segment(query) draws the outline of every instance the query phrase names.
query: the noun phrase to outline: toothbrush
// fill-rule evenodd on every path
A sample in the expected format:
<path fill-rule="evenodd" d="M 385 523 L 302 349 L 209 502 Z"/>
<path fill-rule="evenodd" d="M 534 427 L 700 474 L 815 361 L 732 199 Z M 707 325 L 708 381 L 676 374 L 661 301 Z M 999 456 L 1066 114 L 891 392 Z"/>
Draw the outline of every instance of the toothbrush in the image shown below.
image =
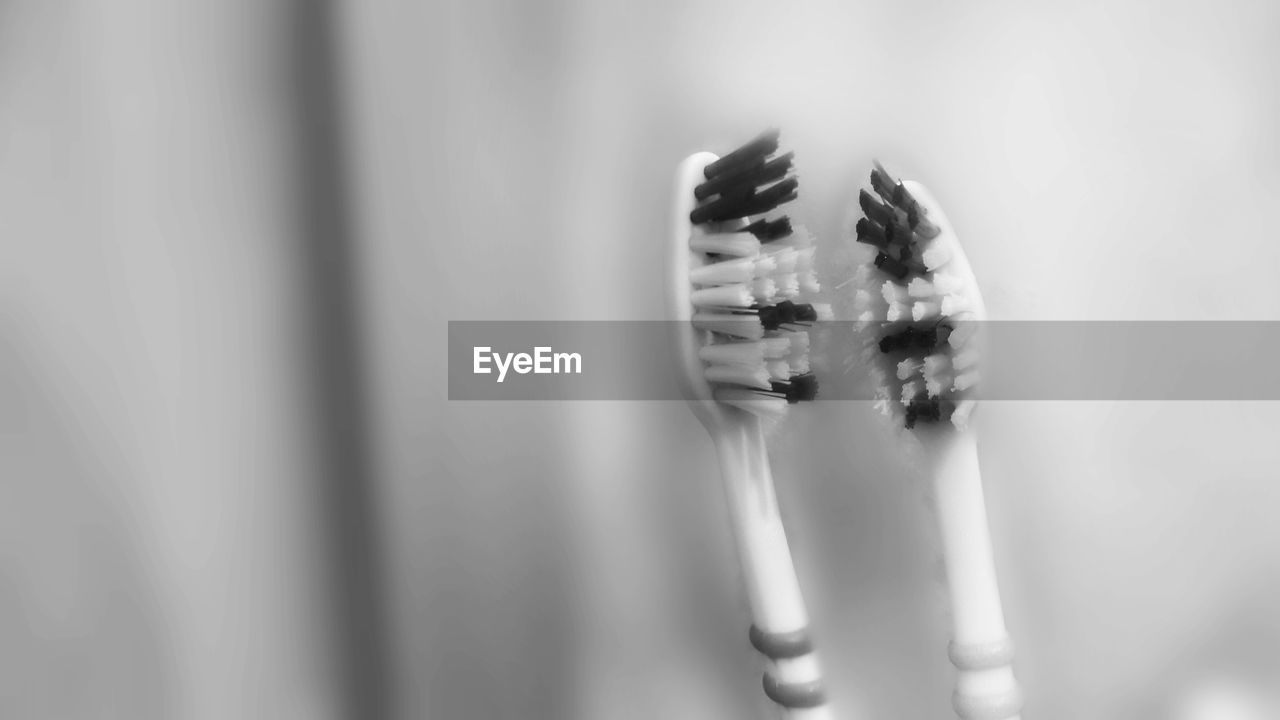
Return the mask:
<path fill-rule="evenodd" d="M 790 404 L 814 398 L 817 387 L 808 365 L 808 323 L 830 316 L 829 307 L 796 302 L 802 292 L 817 292 L 812 239 L 785 216 L 768 218 L 764 215 L 796 197 L 798 183 L 790 173 L 792 153 L 777 155 L 779 132 L 771 129 L 723 158 L 702 151 L 688 157 L 678 167 L 668 271 L 669 301 L 682 390 L 693 411 L 711 435 L 719 460 L 752 619 L 749 640 L 769 662 L 763 678 L 763 690 L 784 717 L 796 720 L 826 720 L 830 717 L 821 670 L 810 636 L 809 621 L 778 509 L 766 448 L 763 423 L 781 420 Z"/>
<path fill-rule="evenodd" d="M 877 407 L 915 439 L 917 461 L 933 483 L 952 612 L 952 638 L 947 653 L 957 672 L 953 708 L 965 720 L 1019 720 L 1023 696 L 1012 669 L 1013 646 L 1006 629 L 996 576 L 979 469 L 976 432 L 968 422 L 975 407 L 974 390 L 977 380 L 981 338 L 975 333 L 986 314 L 976 281 L 952 227 L 928 190 L 917 182 L 896 182 L 878 163 L 871 174 L 871 192 L 859 191 L 860 216 L 855 226 L 856 240 L 875 249 L 874 259 L 859 266 L 854 277 L 854 306 L 866 345 L 862 354 L 877 386 Z"/>

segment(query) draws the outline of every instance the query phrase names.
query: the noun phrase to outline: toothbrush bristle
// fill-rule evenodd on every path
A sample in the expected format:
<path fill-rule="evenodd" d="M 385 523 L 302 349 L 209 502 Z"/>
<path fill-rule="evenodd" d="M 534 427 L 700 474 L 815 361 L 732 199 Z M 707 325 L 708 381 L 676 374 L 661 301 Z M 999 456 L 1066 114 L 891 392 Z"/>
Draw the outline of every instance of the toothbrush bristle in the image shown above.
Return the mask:
<path fill-rule="evenodd" d="M 971 390 L 977 381 L 977 351 L 970 342 L 973 332 L 967 311 L 974 288 L 946 268 L 952 258 L 952 249 L 934 241 L 942 230 L 928 215 L 928 209 L 877 162 L 870 174 L 870 190 L 860 190 L 857 200 L 862 213 L 854 228 L 855 241 L 874 248 L 874 258 L 859 268 L 855 278 L 855 309 L 861 313 L 870 344 L 868 353 L 880 409 L 899 418 L 907 429 L 949 421 L 961 427 L 972 407 Z"/>
<path fill-rule="evenodd" d="M 773 220 L 759 220 L 742 229 L 746 232 L 751 233 L 761 242 L 767 242 L 791 235 L 793 231 L 789 217 L 784 216 Z"/>
<path fill-rule="evenodd" d="M 785 215 L 764 217 L 797 197 L 799 183 L 791 174 L 793 153 L 778 154 L 780 132 L 770 129 L 743 146 L 707 165 L 703 173 L 706 179 L 693 190 L 697 203 L 688 218 L 695 227 L 689 249 L 703 255 L 703 262 L 690 272 L 695 326 L 708 332 L 709 342 L 699 353 L 715 400 L 767 418 L 781 415 L 789 404 L 815 399 L 818 385 L 809 367 L 807 326 L 830 315 L 829 307 L 801 301 L 800 294 L 819 290 L 812 266 L 813 239 Z M 755 243 L 743 242 L 743 237 L 755 238 Z"/>
<path fill-rule="evenodd" d="M 780 143 L 780 130 L 771 127 L 752 140 L 730 153 L 707 165 L 704 171 L 704 175 L 707 179 L 711 179 L 730 170 L 735 167 L 753 162 L 776 152 Z"/>

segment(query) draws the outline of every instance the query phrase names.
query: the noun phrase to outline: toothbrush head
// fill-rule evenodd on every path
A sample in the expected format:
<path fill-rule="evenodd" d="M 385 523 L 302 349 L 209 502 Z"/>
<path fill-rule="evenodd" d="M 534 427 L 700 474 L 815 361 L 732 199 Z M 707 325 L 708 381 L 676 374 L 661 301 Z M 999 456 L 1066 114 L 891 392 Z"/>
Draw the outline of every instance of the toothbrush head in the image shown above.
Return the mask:
<path fill-rule="evenodd" d="M 935 199 L 921 183 L 896 181 L 877 162 L 870 176 L 870 190 L 860 189 L 858 201 L 861 212 L 854 227 L 855 240 L 871 250 L 855 272 L 853 305 L 864 341 L 863 358 L 875 381 L 878 408 L 910 429 L 946 423 L 964 429 L 975 406 L 974 392 L 978 377 L 979 346 L 978 327 L 986 312 L 972 272 L 953 229 Z"/>
<path fill-rule="evenodd" d="M 791 173 L 792 153 L 778 154 L 779 132 L 771 129 L 722 158 L 702 151 L 684 159 L 677 172 L 672 238 L 668 253 L 669 316 L 674 322 L 682 391 L 705 424 L 741 419 L 743 412 L 769 417 L 784 415 L 788 405 L 815 398 L 818 385 L 809 367 L 809 338 L 806 328 L 814 321 L 830 318 L 830 307 L 801 302 L 801 295 L 819 291 L 813 264 L 813 238 L 776 209 L 797 197 L 798 182 Z"/>

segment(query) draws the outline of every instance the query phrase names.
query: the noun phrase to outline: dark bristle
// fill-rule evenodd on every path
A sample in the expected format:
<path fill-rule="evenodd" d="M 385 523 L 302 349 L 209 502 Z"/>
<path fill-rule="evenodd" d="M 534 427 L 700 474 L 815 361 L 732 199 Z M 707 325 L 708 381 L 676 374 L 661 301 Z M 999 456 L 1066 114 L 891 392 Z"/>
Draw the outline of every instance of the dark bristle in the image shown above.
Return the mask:
<path fill-rule="evenodd" d="M 874 261 L 876 267 L 893 277 L 900 280 L 906 277 L 909 271 L 908 265 L 890 256 L 883 252 L 879 252 Z"/>
<path fill-rule="evenodd" d="M 887 202 L 893 203 L 896 190 L 896 183 L 885 169 L 881 166 L 879 162 L 875 162 L 871 175 L 871 183 L 874 190 Z"/>
<path fill-rule="evenodd" d="M 934 398 L 938 405 L 938 415 L 937 420 L 941 422 L 950 421 L 953 417 L 956 405 L 952 400 L 945 398 Z"/>
<path fill-rule="evenodd" d="M 757 192 L 753 186 L 742 186 L 723 193 L 695 208 L 690 215 L 690 219 L 695 225 L 707 222 L 722 222 L 741 218 L 751 214 L 745 210 L 756 200 Z"/>
<path fill-rule="evenodd" d="M 795 199 L 798 194 L 798 181 L 792 176 L 775 184 L 759 190 L 749 187 L 737 188 L 695 208 L 690 214 L 690 221 L 695 224 L 726 221 L 766 213 L 785 203 Z"/>
<path fill-rule="evenodd" d="M 771 386 L 771 391 L 776 394 L 783 395 L 789 404 L 795 404 L 799 402 L 813 401 L 817 398 L 818 385 L 816 377 L 811 373 L 790 376 L 786 381 L 772 381 Z"/>
<path fill-rule="evenodd" d="M 694 189 L 695 198 L 701 203 L 689 215 L 692 224 L 721 223 L 763 214 L 798 197 L 798 181 L 789 174 L 792 166 L 793 152 L 770 158 L 778 148 L 780 132 L 772 128 L 738 149 L 707 165 L 704 171 L 707 181 L 700 184 Z M 773 240 L 790 234 L 790 225 L 788 221 L 760 227 L 765 231 L 761 241 Z"/>
<path fill-rule="evenodd" d="M 859 202 L 860 206 L 867 218 L 881 225 L 886 225 L 894 221 L 894 214 L 892 210 L 887 207 L 877 199 L 865 190 L 859 190 Z"/>
<path fill-rule="evenodd" d="M 927 219 L 923 206 L 916 203 L 908 210 L 908 222 L 913 230 L 924 239 L 931 239 L 937 236 L 940 232 L 940 228 Z"/>
<path fill-rule="evenodd" d="M 915 349 L 931 352 L 935 349 L 938 343 L 938 334 L 935 326 L 930 328 L 920 328 L 916 329 L 914 335 Z"/>
<path fill-rule="evenodd" d="M 913 243 L 899 248 L 897 259 L 908 268 L 908 274 L 923 276 L 927 274 L 927 269 L 923 263 L 922 259 Z"/>
<path fill-rule="evenodd" d="M 936 422 L 942 420 L 942 410 L 939 397 L 929 398 L 926 393 L 921 392 L 906 406 L 905 419 L 905 424 L 908 429 L 913 428 L 917 421 L 922 420 L 930 422 Z"/>
<path fill-rule="evenodd" d="M 776 312 L 778 325 L 789 324 L 796 322 L 797 318 L 797 306 L 793 301 L 785 300 L 778 303 L 773 306 Z"/>
<path fill-rule="evenodd" d="M 785 325 L 791 325 L 801 323 L 810 323 L 818 321 L 817 310 L 810 304 L 798 304 L 788 300 L 784 300 L 774 305 L 758 306 L 753 307 L 751 311 L 757 314 L 765 330 L 775 330 Z"/>
<path fill-rule="evenodd" d="M 798 399 L 810 401 L 814 400 L 817 396 L 818 384 L 816 376 L 811 373 L 807 373 L 792 377 L 791 382 L 798 393 Z"/>
<path fill-rule="evenodd" d="M 746 205 L 746 212 L 742 213 L 743 216 L 762 214 L 796 198 L 798 189 L 798 180 L 792 176 L 756 192 L 750 199 Z"/>
<path fill-rule="evenodd" d="M 795 322 L 800 323 L 812 323 L 818 320 L 817 310 L 810 304 L 795 304 Z"/>
<path fill-rule="evenodd" d="M 911 193 L 910 194 L 900 182 L 896 190 L 896 198 L 894 204 L 909 214 L 920 210 L 920 206 Z"/>
<path fill-rule="evenodd" d="M 780 130 L 776 129 L 768 129 L 752 140 L 735 150 L 708 164 L 704 170 L 704 175 L 707 179 L 711 179 L 736 167 L 743 165 L 748 165 L 775 152 L 779 145 Z"/>
<path fill-rule="evenodd" d="M 816 399 L 817 395 L 818 386 L 816 377 L 812 374 L 804 374 L 790 377 L 789 384 L 790 386 L 787 393 L 787 399 L 789 403 L 796 403 L 806 401 L 812 401 Z"/>
<path fill-rule="evenodd" d="M 900 350 L 906 345 L 903 338 L 904 332 L 892 335 L 887 335 L 881 338 L 878 343 L 878 348 L 882 354 L 889 354 Z"/>
<path fill-rule="evenodd" d="M 733 192 L 736 188 L 757 187 L 776 181 L 784 177 L 791 168 L 794 154 L 790 152 L 766 161 L 764 158 L 732 168 L 697 186 L 694 192 L 696 200 L 704 200 L 714 195 Z"/>
<path fill-rule="evenodd" d="M 905 350 L 931 352 L 938 344 L 938 333 L 936 328 L 929 328 L 907 327 L 899 332 L 882 337 L 878 345 L 881 352 L 887 354 Z"/>
<path fill-rule="evenodd" d="M 781 310 L 776 306 L 758 306 L 756 311 L 762 326 L 766 330 L 775 330 L 783 324 L 783 315 Z"/>
<path fill-rule="evenodd" d="M 748 225 L 743 231 L 750 233 L 763 243 L 774 241 L 791 235 L 793 231 L 789 217 L 784 216 L 773 220 L 762 219 Z"/>
<path fill-rule="evenodd" d="M 885 224 L 885 236 L 889 243 L 896 243 L 908 247 L 912 245 L 914 240 L 912 230 L 906 225 L 896 220 L 896 218 L 891 222 Z"/>
<path fill-rule="evenodd" d="M 766 163 L 763 157 L 752 162 L 734 167 L 716 176 L 697 185 L 694 190 L 695 198 L 700 201 L 719 194 L 730 193 L 735 189 L 749 186 L 754 187 L 754 183 L 744 180 L 762 171 Z"/>
<path fill-rule="evenodd" d="M 860 218 L 856 225 L 856 237 L 857 241 L 882 249 L 886 248 L 889 244 L 884 228 L 872 221 L 866 218 Z"/>
<path fill-rule="evenodd" d="M 752 198 L 753 190 L 747 189 L 739 192 L 721 195 L 712 200 L 697 207 L 690 213 L 690 221 L 694 224 L 702 224 L 712 222 L 721 222 L 742 217 L 747 214 L 739 211 Z"/>

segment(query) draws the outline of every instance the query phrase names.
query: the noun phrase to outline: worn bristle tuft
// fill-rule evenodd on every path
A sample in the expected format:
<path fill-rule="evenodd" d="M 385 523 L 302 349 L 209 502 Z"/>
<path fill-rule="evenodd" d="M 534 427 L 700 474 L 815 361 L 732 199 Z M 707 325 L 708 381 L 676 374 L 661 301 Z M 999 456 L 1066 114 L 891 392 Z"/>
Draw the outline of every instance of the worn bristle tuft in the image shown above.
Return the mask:
<path fill-rule="evenodd" d="M 888 247 L 889 241 L 886 235 L 884 227 L 867 218 L 863 217 L 858 220 L 856 224 L 856 241 L 871 245 L 875 247 L 883 249 Z"/>
<path fill-rule="evenodd" d="M 946 421 L 962 428 L 973 408 L 972 392 L 979 380 L 977 348 L 972 340 L 977 324 L 965 321 L 981 311 L 981 301 L 972 285 L 971 275 L 952 234 L 942 238 L 941 213 L 930 216 L 930 206 L 903 184 L 876 162 L 870 174 L 870 189 L 858 192 L 857 201 L 862 213 L 853 226 L 853 240 L 875 249 L 853 275 L 853 304 L 864 334 L 865 360 L 870 363 L 878 407 L 897 417 L 908 429 Z"/>

